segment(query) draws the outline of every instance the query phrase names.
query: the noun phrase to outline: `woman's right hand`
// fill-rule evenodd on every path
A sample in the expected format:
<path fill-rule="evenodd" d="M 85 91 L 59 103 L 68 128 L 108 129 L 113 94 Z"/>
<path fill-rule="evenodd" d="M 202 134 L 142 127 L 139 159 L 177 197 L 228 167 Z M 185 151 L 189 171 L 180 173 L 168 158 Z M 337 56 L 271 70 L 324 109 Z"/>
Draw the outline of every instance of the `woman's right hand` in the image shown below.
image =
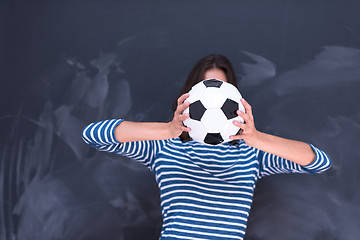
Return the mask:
<path fill-rule="evenodd" d="M 178 137 L 184 132 L 184 131 L 189 132 L 191 129 L 183 125 L 183 121 L 191 116 L 190 115 L 189 113 L 182 114 L 184 110 L 189 107 L 190 103 L 188 102 L 183 102 L 189 97 L 189 93 L 186 93 L 184 94 L 178 98 L 177 103 L 177 108 L 175 112 L 174 111 L 174 116 L 171 122 L 167 123 L 169 124 L 169 128 L 170 134 L 173 138 Z"/>

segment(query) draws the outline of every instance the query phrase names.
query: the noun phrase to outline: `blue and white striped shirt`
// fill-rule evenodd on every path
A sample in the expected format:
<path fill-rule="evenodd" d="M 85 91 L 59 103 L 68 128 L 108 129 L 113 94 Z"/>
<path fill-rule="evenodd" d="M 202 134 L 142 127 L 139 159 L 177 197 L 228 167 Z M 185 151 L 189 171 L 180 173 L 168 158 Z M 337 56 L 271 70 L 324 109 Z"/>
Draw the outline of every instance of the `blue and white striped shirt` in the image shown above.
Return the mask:
<path fill-rule="evenodd" d="M 113 119 L 90 124 L 83 131 L 83 138 L 86 143 L 101 151 L 113 152 L 136 160 L 147 166 L 155 175 L 160 191 L 163 220 L 163 225 L 160 239 L 164 240 L 175 239 L 227 239 L 243 239 L 254 192 L 255 184 L 261 177 L 279 173 L 318 173 L 327 170 L 331 165 L 329 158 L 324 152 L 310 144 L 316 154 L 316 160 L 308 166 L 302 166 L 290 161 L 246 145 L 244 141 L 240 141 L 236 146 L 226 143 L 214 146 L 209 146 L 193 141 L 183 142 L 178 138 L 163 140 L 121 143 L 116 140 L 114 132 L 115 128 L 122 120 Z"/>

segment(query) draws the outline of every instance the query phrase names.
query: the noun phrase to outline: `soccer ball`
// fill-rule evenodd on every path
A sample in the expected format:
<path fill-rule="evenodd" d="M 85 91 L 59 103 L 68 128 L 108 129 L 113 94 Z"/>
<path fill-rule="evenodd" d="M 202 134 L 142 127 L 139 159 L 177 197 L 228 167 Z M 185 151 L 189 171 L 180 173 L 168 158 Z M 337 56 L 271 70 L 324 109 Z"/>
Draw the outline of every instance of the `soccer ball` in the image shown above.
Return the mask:
<path fill-rule="evenodd" d="M 237 88 L 232 84 L 216 79 L 208 79 L 200 82 L 193 86 L 189 92 L 190 96 L 185 101 L 191 102 L 188 108 L 184 110 L 184 113 L 190 113 L 190 117 L 183 121 L 184 125 L 191 128 L 189 134 L 192 139 L 199 142 L 212 145 L 216 145 L 222 143 L 231 141 L 230 136 L 238 134 L 237 133 L 241 129 L 233 124 L 234 119 L 243 123 L 245 121 L 237 115 L 236 111 L 239 110 L 246 112 L 240 100 L 242 97 Z"/>

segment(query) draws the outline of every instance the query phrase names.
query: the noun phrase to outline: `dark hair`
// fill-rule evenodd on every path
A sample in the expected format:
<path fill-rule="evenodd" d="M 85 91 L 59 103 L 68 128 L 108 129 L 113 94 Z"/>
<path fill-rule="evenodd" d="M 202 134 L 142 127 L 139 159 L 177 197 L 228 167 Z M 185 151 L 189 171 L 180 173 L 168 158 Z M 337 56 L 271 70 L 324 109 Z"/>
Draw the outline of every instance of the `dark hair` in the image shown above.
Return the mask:
<path fill-rule="evenodd" d="M 190 91 L 191 87 L 205 79 L 204 78 L 205 72 L 209 69 L 213 69 L 215 68 L 220 69 L 226 74 L 227 82 L 233 84 L 237 88 L 237 83 L 236 76 L 231 63 L 228 58 L 222 55 L 216 54 L 211 54 L 200 59 L 194 66 L 190 72 L 186 81 L 181 91 L 179 96 Z"/>
<path fill-rule="evenodd" d="M 237 88 L 237 82 L 235 73 L 232 65 L 228 58 L 222 55 L 216 54 L 211 54 L 200 59 L 194 66 L 190 72 L 184 85 L 178 97 L 185 93 L 189 92 L 192 87 L 196 84 L 204 80 L 204 76 L 206 71 L 210 69 L 218 69 L 222 70 L 225 74 L 228 83 L 232 84 Z M 187 141 L 192 140 L 187 132 L 183 132 L 180 136 L 181 141 Z M 177 106 L 177 102 L 176 100 L 173 106 L 173 111 L 175 111 Z M 234 144 L 238 141 L 233 141 L 230 143 Z"/>

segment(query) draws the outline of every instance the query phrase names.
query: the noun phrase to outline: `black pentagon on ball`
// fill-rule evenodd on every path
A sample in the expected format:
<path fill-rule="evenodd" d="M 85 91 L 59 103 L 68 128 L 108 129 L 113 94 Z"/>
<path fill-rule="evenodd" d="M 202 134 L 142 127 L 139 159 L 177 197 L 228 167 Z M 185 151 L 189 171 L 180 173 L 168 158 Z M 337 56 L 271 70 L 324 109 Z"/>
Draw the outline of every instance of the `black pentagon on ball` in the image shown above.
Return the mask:
<path fill-rule="evenodd" d="M 200 100 L 199 100 L 195 102 L 190 104 L 189 109 L 190 118 L 194 120 L 196 120 L 200 121 L 206 110 L 206 109 L 203 105 Z"/>
<path fill-rule="evenodd" d="M 205 138 L 204 141 L 204 142 L 208 144 L 215 145 L 222 143 L 224 141 L 220 134 L 221 133 L 208 133 Z"/>
<path fill-rule="evenodd" d="M 226 115 L 227 119 L 231 119 L 238 116 L 236 112 L 239 108 L 239 107 L 238 103 L 230 99 L 227 99 L 221 108 L 221 109 L 224 113 Z"/>
<path fill-rule="evenodd" d="M 223 83 L 223 81 L 215 79 L 208 79 L 210 80 L 206 80 L 203 82 L 206 87 L 216 87 L 220 88 L 220 87 Z"/>

